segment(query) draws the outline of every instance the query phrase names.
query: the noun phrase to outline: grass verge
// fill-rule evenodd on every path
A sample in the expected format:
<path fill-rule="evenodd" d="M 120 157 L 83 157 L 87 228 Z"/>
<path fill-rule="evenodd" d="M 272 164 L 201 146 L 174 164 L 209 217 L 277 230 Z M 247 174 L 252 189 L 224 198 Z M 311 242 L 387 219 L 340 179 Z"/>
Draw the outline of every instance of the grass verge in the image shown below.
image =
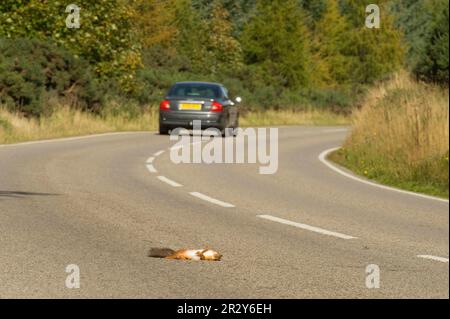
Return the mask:
<path fill-rule="evenodd" d="M 383 84 L 371 90 L 364 106 L 353 114 L 353 129 L 342 149 L 330 155 L 330 159 L 358 174 L 388 185 L 404 189 L 445 198 L 449 198 L 449 106 L 448 89 L 416 82 L 404 74 L 400 74 L 391 81 Z"/>
<path fill-rule="evenodd" d="M 95 115 L 64 107 L 59 107 L 50 115 L 39 119 L 33 118 L 28 118 L 9 112 L 4 108 L 0 108 L 0 144 L 5 144 L 36 140 L 94 134 L 110 132 L 133 131 L 143 131 L 156 130 L 158 126 L 158 108 L 150 107 L 139 115 L 132 115 L 112 112 L 108 115 Z M 301 111 L 296 112 L 288 110 L 276 111 L 269 110 L 264 112 L 251 112 L 241 116 L 241 126 L 298 125 L 345 125 L 350 123 L 349 117 L 326 111 Z"/>
<path fill-rule="evenodd" d="M 251 112 L 241 116 L 240 125 L 244 127 L 261 126 L 272 126 L 295 125 L 321 125 L 328 126 L 349 125 L 351 121 L 349 116 L 337 114 L 331 111 L 310 109 L 305 111 L 281 110 L 270 110 L 258 112 Z"/>
<path fill-rule="evenodd" d="M 34 118 L 26 118 L 17 114 L 14 114 L 0 108 L 0 144 L 5 144 L 28 141 L 94 134 L 111 132 L 132 131 L 142 131 L 155 129 L 157 126 L 157 114 L 155 110 L 150 109 L 137 117 L 131 117 L 115 115 L 98 116 L 65 107 L 62 107 L 49 116 L 38 119 Z"/>

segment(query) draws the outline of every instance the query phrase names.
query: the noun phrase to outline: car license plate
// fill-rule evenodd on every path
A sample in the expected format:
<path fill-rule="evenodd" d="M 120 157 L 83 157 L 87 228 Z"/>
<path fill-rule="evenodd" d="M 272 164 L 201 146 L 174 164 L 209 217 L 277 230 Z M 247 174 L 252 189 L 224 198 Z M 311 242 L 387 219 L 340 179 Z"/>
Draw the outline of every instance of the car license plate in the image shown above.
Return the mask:
<path fill-rule="evenodd" d="M 180 103 L 179 108 L 181 110 L 201 110 L 202 108 L 202 104 L 186 103 Z"/>

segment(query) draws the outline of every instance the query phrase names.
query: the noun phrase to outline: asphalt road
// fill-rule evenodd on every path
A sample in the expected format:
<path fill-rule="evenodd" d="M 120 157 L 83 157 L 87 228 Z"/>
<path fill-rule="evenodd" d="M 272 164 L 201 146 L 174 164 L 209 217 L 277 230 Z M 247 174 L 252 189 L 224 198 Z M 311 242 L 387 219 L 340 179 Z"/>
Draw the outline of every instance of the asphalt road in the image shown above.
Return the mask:
<path fill-rule="evenodd" d="M 275 175 L 259 175 L 258 164 L 173 164 L 168 147 L 174 144 L 167 137 L 151 133 L 131 133 L 0 147 L 0 298 L 46 297 L 153 298 L 449 298 L 449 203 L 374 187 L 346 177 L 331 169 L 317 158 L 323 151 L 341 144 L 347 132 L 337 128 L 313 127 L 279 128 L 279 169 Z M 214 248 L 224 255 L 221 262 L 181 262 L 146 257 L 148 249 L 155 246 L 178 248 Z M 80 289 L 68 289 L 65 285 L 68 264 L 76 264 L 80 270 Z M 366 288 L 366 266 L 376 264 L 380 270 L 380 289 Z"/>

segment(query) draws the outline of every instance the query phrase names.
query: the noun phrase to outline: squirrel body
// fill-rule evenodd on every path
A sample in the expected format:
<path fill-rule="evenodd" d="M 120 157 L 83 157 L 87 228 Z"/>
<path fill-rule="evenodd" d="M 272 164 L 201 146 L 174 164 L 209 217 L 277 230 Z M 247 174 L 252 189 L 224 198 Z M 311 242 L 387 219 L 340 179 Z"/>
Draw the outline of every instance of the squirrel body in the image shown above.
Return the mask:
<path fill-rule="evenodd" d="M 169 248 L 151 248 L 148 256 L 155 258 L 162 258 L 176 260 L 191 260 L 198 261 L 202 260 L 207 261 L 220 261 L 222 256 L 222 255 L 215 251 L 210 249 L 181 249 L 176 251 Z"/>

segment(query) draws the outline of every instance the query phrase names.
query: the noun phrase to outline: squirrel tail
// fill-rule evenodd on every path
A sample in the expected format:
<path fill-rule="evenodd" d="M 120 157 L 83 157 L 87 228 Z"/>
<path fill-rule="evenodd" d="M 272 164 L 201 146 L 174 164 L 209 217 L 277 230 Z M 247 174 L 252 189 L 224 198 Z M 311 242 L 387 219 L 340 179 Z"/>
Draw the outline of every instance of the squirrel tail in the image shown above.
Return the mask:
<path fill-rule="evenodd" d="M 174 254 L 175 252 L 175 251 L 169 248 L 152 248 L 149 250 L 148 257 L 159 258 L 165 258 Z"/>

